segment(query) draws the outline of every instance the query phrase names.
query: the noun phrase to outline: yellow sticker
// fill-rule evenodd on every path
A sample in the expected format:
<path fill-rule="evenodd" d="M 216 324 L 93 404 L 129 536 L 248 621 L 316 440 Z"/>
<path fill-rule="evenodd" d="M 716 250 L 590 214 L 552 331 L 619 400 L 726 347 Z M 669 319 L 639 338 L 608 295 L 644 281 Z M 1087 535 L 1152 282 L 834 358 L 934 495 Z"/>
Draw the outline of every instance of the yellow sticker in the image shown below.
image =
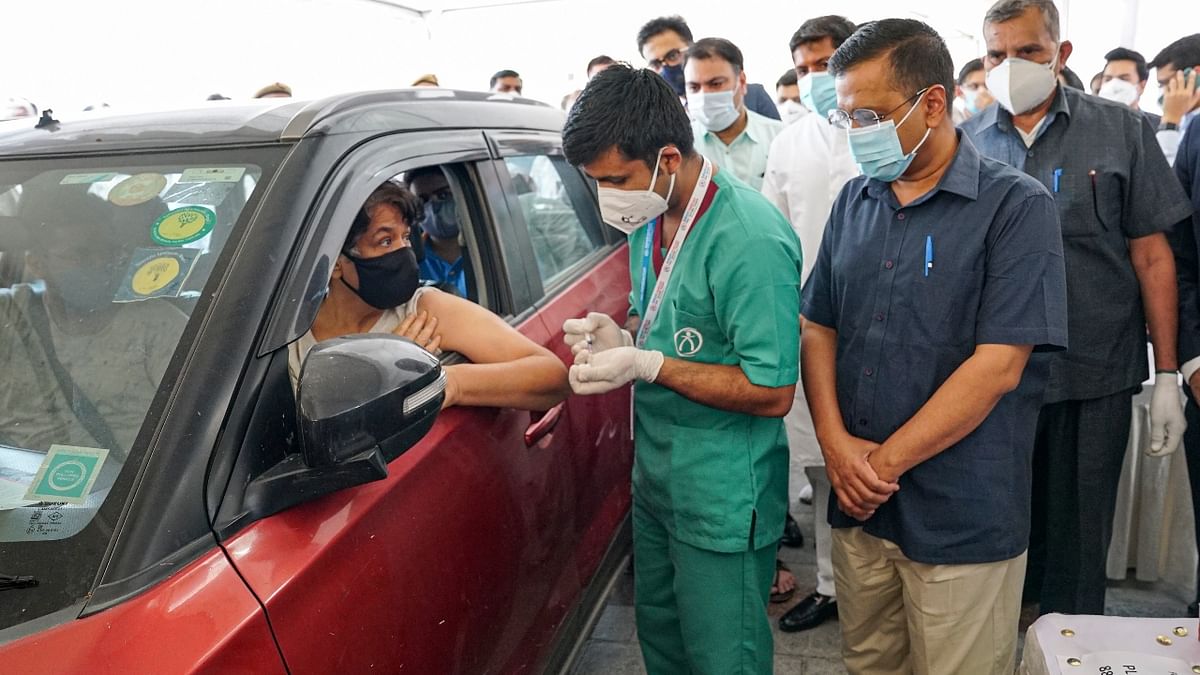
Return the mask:
<path fill-rule="evenodd" d="M 215 225 L 216 215 L 211 209 L 199 206 L 186 206 L 171 211 L 159 217 L 154 224 L 151 233 L 151 237 L 156 243 L 166 246 L 179 246 L 199 240 L 208 234 Z"/>
<path fill-rule="evenodd" d="M 165 176 L 157 173 L 143 173 L 129 177 L 113 187 L 108 196 L 108 200 L 112 203 L 119 206 L 133 206 L 145 203 L 158 196 L 166 186 L 167 180 Z"/>
<path fill-rule="evenodd" d="M 134 273 L 131 283 L 133 291 L 140 295 L 150 295 L 166 287 L 179 276 L 181 269 L 178 259 L 172 256 L 162 256 L 143 263 Z"/>

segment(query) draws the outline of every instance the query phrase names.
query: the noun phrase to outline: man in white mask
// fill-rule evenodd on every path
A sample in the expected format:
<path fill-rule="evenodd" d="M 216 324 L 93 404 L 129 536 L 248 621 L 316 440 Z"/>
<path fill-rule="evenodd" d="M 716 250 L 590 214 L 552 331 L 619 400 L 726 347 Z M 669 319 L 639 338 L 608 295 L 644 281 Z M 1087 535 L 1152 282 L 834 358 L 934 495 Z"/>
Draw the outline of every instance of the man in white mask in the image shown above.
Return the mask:
<path fill-rule="evenodd" d="M 767 674 L 772 671 L 773 641 L 766 606 L 786 510 L 788 457 L 782 418 L 791 406 L 797 376 L 800 246 L 783 217 L 761 195 L 695 151 L 687 115 L 668 83 L 653 72 L 617 63 L 590 81 L 569 115 L 562 136 L 566 158 L 596 180 L 601 214 L 607 223 L 629 234 L 632 303 L 641 320 L 637 335 L 621 330 L 609 315 L 597 313 L 566 321 L 563 330 L 576 358 L 569 378 L 575 394 L 628 396 L 634 382 L 633 534 L 637 629 L 648 674 Z"/>
<path fill-rule="evenodd" d="M 1167 163 L 1150 127 L 1137 111 L 1056 83 L 1056 76 L 1072 53 L 1071 43 L 1059 39 L 1059 14 L 1052 0 L 1000 0 L 986 13 L 984 27 L 988 89 L 999 102 L 961 125 L 984 154 L 1014 166 L 1040 181 L 1057 202 L 1067 271 L 1069 350 L 1053 355 L 1035 355 L 1051 372 L 1038 422 L 1033 469 L 1034 484 L 1031 541 L 1025 598 L 1040 601 L 1041 613 L 1104 614 L 1105 567 L 1120 473 L 1129 434 L 1132 398 L 1148 375 L 1146 333 L 1153 344 L 1156 375 L 1150 410 L 1152 455 L 1166 455 L 1178 448 L 1184 429 L 1176 352 L 1177 288 L 1174 260 L 1164 232 L 1191 214 L 1191 207 Z"/>
<path fill-rule="evenodd" d="M 855 32 L 856 26 L 844 17 L 831 15 L 811 19 L 803 23 L 788 42 L 804 105 L 812 112 L 783 131 L 771 145 L 762 191 L 764 195 L 787 217 L 800 239 L 804 256 L 803 283 L 811 272 L 834 200 L 845 184 L 860 172 L 850 154 L 845 132 L 837 129 L 829 122 L 828 115 L 837 103 L 833 76 L 827 72 L 827 63 L 838 47 Z M 802 468 L 812 487 L 815 513 L 816 588 L 780 618 L 779 627 L 786 632 L 803 631 L 820 625 L 838 614 L 831 556 L 831 532 L 827 516 L 829 481 L 802 388 L 797 388 L 795 403 L 785 420 L 792 463 Z"/>
<path fill-rule="evenodd" d="M 1109 51 L 1105 56 L 1106 64 L 1102 74 L 1102 82 L 1098 96 L 1116 102 L 1142 112 L 1153 128 L 1157 129 L 1161 116 L 1141 110 L 1139 102 L 1145 90 L 1149 76 L 1149 69 L 1143 55 L 1136 51 L 1122 47 Z"/>
<path fill-rule="evenodd" d="M 770 144 L 783 128 L 782 123 L 748 110 L 744 102 L 747 86 L 742 53 L 733 43 L 721 38 L 704 38 L 690 46 L 684 72 L 688 110 L 693 120 L 692 126 L 697 150 L 719 167 L 725 169 L 756 190 L 761 188 Z"/>

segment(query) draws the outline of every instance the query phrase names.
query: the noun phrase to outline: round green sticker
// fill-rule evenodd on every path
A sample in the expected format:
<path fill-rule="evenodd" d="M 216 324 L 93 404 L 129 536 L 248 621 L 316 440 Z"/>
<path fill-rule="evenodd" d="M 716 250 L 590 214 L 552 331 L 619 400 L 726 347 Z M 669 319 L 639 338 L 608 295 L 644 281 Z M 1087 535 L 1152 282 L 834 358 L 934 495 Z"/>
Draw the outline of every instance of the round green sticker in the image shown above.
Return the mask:
<path fill-rule="evenodd" d="M 199 240 L 211 232 L 216 222 L 216 215 L 211 209 L 199 206 L 186 206 L 169 211 L 158 218 L 153 226 L 151 234 L 153 240 L 157 243 L 164 246 L 181 246 Z"/>

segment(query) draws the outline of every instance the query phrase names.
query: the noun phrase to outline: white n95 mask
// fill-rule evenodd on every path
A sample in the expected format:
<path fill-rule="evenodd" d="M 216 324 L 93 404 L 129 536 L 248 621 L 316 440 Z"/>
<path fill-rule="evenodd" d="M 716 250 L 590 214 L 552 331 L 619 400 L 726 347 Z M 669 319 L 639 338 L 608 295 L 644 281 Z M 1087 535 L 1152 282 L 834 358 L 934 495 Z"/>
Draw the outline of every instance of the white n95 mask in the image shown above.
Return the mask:
<path fill-rule="evenodd" d="M 1128 106 L 1132 105 L 1139 97 L 1136 85 L 1121 79 L 1115 78 L 1103 84 L 1098 94 L 1102 98 Z"/>
<path fill-rule="evenodd" d="M 1023 59 L 1010 57 L 989 71 L 986 76 L 987 88 L 1001 106 L 1014 115 L 1020 115 L 1028 112 L 1042 103 L 1050 96 L 1057 84 L 1057 79 L 1054 71 L 1057 61 L 1057 54 L 1049 64 L 1041 64 Z"/>
<path fill-rule="evenodd" d="M 672 193 L 676 178 L 675 174 L 671 174 L 669 187 L 666 199 L 652 190 L 656 182 L 663 149 L 658 152 L 653 173 L 648 188 L 644 190 L 625 190 L 603 187 L 598 188 L 598 202 L 602 218 L 606 223 L 628 235 L 666 211 L 669 206 L 668 200 Z"/>
<path fill-rule="evenodd" d="M 687 93 L 688 109 L 694 119 L 706 129 L 713 132 L 721 131 L 730 127 L 737 122 L 740 115 L 740 111 L 735 104 L 733 90 L 707 93 L 703 92 Z"/>

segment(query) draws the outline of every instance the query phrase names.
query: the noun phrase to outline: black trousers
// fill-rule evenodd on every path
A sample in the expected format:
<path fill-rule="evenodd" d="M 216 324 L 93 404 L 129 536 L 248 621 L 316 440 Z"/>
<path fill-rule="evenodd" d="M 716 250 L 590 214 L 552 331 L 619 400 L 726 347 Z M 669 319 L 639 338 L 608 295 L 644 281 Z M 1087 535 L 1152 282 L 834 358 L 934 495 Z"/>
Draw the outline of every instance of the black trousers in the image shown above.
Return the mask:
<path fill-rule="evenodd" d="M 1184 436 L 1184 450 L 1187 464 L 1193 511 L 1196 522 L 1197 541 L 1200 542 L 1200 409 L 1189 387 L 1185 385 L 1184 389 L 1187 399 L 1185 414 L 1188 426 Z M 1195 600 L 1200 601 L 1200 569 L 1197 573 L 1198 582 Z"/>
<path fill-rule="evenodd" d="M 1034 450 L 1031 536 L 1025 588 L 1025 599 L 1040 601 L 1040 613 L 1104 614 L 1106 564 L 1121 470 L 1128 441 L 1135 388 L 1109 396 L 1048 404 L 1040 410 Z"/>

